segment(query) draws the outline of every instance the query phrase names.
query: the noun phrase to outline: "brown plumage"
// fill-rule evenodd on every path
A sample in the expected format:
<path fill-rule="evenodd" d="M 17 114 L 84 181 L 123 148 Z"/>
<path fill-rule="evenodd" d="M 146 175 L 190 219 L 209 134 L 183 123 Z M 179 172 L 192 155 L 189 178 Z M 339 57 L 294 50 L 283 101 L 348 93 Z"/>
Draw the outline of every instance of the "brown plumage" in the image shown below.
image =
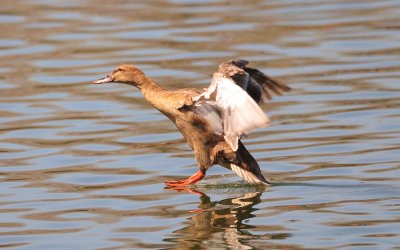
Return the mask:
<path fill-rule="evenodd" d="M 269 120 L 258 105 L 262 99 L 271 99 L 271 92 L 278 94 L 291 90 L 288 86 L 273 80 L 256 69 L 245 67 L 249 63 L 244 60 L 231 60 L 220 65 L 218 72 L 214 73 L 211 84 L 207 90 L 189 88 L 174 90 L 167 90 L 162 88 L 140 70 L 132 65 L 122 64 L 105 77 L 94 82 L 98 84 L 110 82 L 119 82 L 137 87 L 143 94 L 145 99 L 174 123 L 194 152 L 198 163 L 199 171 L 184 181 L 172 181 L 166 182 L 167 186 L 178 187 L 193 184 L 202 179 L 208 168 L 216 163 L 233 171 L 249 183 L 256 183 L 269 184 L 262 174 L 258 164 L 240 141 L 240 137 L 254 129 L 268 125 Z"/>

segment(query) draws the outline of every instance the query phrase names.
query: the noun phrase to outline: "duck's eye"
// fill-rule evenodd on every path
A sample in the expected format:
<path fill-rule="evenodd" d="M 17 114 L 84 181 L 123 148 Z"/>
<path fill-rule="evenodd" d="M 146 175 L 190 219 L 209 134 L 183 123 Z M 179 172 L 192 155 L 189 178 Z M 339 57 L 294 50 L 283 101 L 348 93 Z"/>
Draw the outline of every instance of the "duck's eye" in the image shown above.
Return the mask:
<path fill-rule="evenodd" d="M 113 72 L 113 73 L 120 72 L 124 71 L 124 69 L 120 68 L 116 68 Z"/>

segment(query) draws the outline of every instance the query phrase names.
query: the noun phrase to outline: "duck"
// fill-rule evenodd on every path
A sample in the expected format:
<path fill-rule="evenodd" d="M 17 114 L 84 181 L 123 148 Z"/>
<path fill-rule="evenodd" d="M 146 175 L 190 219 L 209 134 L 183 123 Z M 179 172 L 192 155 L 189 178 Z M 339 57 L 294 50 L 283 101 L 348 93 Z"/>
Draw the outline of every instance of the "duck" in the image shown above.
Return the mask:
<path fill-rule="evenodd" d="M 231 170 L 245 181 L 254 184 L 270 185 L 271 183 L 262 173 L 258 163 L 242 143 L 242 138 L 255 129 L 265 127 L 270 124 L 270 119 L 259 105 L 272 98 L 272 94 L 280 95 L 291 90 L 289 86 L 268 76 L 257 69 L 248 67 L 249 62 L 243 59 L 237 60 L 233 59 L 220 64 L 217 71 L 213 73 L 211 84 L 205 89 L 191 88 L 185 88 L 172 90 L 163 88 L 136 66 L 129 64 L 122 64 L 104 77 L 92 82 L 96 84 L 100 84 L 116 82 L 133 86 L 140 90 L 144 97 L 154 108 L 158 110 L 173 122 L 193 151 L 198 164 L 198 171 L 184 180 L 173 180 L 164 182 L 167 187 L 185 187 L 195 184 L 204 178 L 208 169 L 215 164 Z"/>

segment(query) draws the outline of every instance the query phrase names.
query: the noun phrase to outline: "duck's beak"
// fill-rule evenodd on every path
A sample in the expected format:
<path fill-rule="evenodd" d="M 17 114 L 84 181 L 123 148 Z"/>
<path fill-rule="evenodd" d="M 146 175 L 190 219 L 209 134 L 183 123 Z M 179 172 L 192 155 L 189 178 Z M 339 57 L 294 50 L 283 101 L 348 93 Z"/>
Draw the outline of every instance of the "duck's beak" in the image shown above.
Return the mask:
<path fill-rule="evenodd" d="M 112 76 L 111 75 L 107 75 L 106 77 L 99 79 L 93 82 L 95 84 L 100 84 L 104 83 L 113 82 L 114 80 Z"/>

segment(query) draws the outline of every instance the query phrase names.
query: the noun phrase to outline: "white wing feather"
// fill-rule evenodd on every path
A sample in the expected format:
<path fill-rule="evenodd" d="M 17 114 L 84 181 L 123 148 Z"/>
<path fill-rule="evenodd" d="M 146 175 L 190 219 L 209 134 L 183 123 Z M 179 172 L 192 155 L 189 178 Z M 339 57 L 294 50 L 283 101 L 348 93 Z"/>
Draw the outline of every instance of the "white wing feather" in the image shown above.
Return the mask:
<path fill-rule="evenodd" d="M 269 124 L 269 119 L 254 100 L 240 87 L 236 85 L 232 79 L 220 73 L 214 73 L 210 87 L 202 94 L 195 99 L 196 101 L 203 97 L 209 100 L 213 93 L 216 92 L 215 99 L 215 103 L 218 107 L 222 115 L 224 136 L 226 141 L 235 152 L 238 147 L 238 140 L 241 135 L 249 133 L 252 130 L 257 128 L 264 127 Z"/>

